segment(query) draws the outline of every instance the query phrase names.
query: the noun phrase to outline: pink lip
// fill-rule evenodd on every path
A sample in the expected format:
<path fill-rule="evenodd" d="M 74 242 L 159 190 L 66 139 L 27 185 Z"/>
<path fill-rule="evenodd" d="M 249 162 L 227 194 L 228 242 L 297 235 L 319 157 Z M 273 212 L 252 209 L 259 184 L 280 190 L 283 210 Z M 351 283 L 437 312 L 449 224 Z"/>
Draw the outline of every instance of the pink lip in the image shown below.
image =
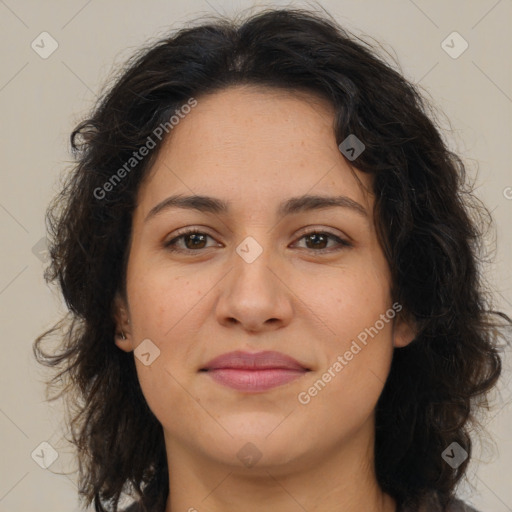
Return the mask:
<path fill-rule="evenodd" d="M 201 371 L 206 371 L 209 376 L 219 383 L 237 390 L 247 392 L 255 392 L 264 391 L 284 384 L 300 377 L 310 370 L 292 358 L 281 353 L 272 351 L 253 353 L 235 351 L 220 356 L 210 361 Z"/>

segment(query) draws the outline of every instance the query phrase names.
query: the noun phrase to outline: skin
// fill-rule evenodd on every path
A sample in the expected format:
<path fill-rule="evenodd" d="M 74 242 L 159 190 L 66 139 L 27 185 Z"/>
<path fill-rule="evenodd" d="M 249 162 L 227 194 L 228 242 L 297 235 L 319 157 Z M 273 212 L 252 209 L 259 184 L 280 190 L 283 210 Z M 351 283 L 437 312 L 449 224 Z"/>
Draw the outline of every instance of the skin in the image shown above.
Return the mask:
<path fill-rule="evenodd" d="M 333 130 L 334 110 L 325 100 L 308 94 L 245 86 L 238 86 L 197 98 L 199 104 L 174 127 L 139 190 L 133 221 L 126 280 L 126 298 L 116 297 L 117 329 L 125 332 L 126 340 L 115 338 L 119 349 L 132 351 L 147 338 L 161 351 L 149 366 L 135 358 L 139 382 L 149 406 L 163 426 L 170 477 L 170 494 L 165 512 L 296 511 L 392 512 L 397 508 L 394 499 L 379 488 L 374 471 L 374 410 L 389 372 L 394 349 L 407 345 L 414 337 L 414 328 L 398 316 L 386 324 L 306 405 L 298 402 L 298 394 L 308 390 L 349 348 L 358 335 L 392 308 L 390 273 L 372 221 L 371 177 L 354 168 L 339 151 Z M 296 380 L 264 392 L 248 394 L 220 385 L 199 369 L 216 356 L 235 350 L 276 350 L 294 358 L 312 370 Z M 304 194 L 345 195 L 365 207 L 367 218 L 346 207 L 331 207 L 279 217 L 276 212 L 281 201 Z M 212 196 L 232 203 L 229 214 L 169 208 L 145 220 L 152 208 L 173 194 Z M 163 244 L 175 238 L 178 229 L 189 226 L 209 235 L 196 249 L 192 240 L 186 238 L 176 242 L 183 252 L 173 252 Z M 247 236 L 252 236 L 264 251 L 249 264 L 235 250 Z M 339 244 L 334 238 L 321 238 L 318 246 L 304 235 L 315 228 L 351 242 L 350 248 Z M 262 457 L 251 468 L 236 455 L 241 449 Z"/>

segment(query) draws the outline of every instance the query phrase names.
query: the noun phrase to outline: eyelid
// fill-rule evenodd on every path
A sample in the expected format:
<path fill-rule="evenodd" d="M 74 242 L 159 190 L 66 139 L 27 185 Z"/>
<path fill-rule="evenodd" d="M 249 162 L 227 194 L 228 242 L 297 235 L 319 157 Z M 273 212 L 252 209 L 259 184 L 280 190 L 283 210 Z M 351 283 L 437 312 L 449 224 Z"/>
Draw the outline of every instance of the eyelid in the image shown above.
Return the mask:
<path fill-rule="evenodd" d="M 310 225 L 302 228 L 298 231 L 297 237 L 301 237 L 305 235 L 314 233 L 323 234 L 328 234 L 334 237 L 339 237 L 341 240 L 344 236 L 348 244 L 350 238 L 345 235 L 337 230 L 339 232 L 334 232 L 334 228 L 328 228 L 323 226 L 315 225 Z"/>
<path fill-rule="evenodd" d="M 306 236 L 315 234 L 326 235 L 333 239 L 338 243 L 338 247 L 334 247 L 321 249 L 313 249 L 303 248 L 307 251 L 315 253 L 326 253 L 338 251 L 344 248 L 348 248 L 353 247 L 353 243 L 351 242 L 349 238 L 344 235 L 334 233 L 330 228 L 321 227 L 317 226 L 308 226 L 301 229 L 296 237 L 295 241 L 292 243 L 294 244 L 302 240 Z"/>
<path fill-rule="evenodd" d="M 169 247 L 172 242 L 176 241 L 177 238 L 183 237 L 189 234 L 194 234 L 196 233 L 203 234 L 215 240 L 215 236 L 208 232 L 208 229 L 201 226 L 193 226 L 191 227 L 187 227 L 179 229 L 175 232 L 173 234 L 168 240 L 166 239 L 163 243 L 164 247 Z M 191 253 L 194 250 L 183 249 Z"/>

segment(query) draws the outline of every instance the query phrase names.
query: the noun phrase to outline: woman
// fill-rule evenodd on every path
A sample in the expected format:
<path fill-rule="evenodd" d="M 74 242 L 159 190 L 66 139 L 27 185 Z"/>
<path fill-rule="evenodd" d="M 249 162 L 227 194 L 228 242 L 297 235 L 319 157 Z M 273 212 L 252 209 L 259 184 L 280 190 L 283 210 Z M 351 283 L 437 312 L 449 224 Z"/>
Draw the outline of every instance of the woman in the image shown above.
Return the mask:
<path fill-rule="evenodd" d="M 475 213 L 484 211 L 465 183 L 463 162 L 447 149 L 418 91 L 363 43 L 324 16 L 298 9 L 266 10 L 243 21 L 220 19 L 181 31 L 138 53 L 92 113 L 71 135 L 78 162 L 67 184 L 49 211 L 52 262 L 46 278 L 59 281 L 71 315 L 58 326 L 64 339 L 60 354 L 46 354 L 41 345 L 48 332 L 36 340 L 35 353 L 41 362 L 56 367 L 79 406 L 71 420 L 73 440 L 79 450 L 81 494 L 100 511 L 117 510 L 121 496 L 131 495 L 135 502 L 129 511 L 359 511 L 400 512 L 473 510 L 453 496 L 472 454 L 469 431 L 502 369 L 496 329 L 511 319 L 490 309 L 478 271 L 481 230 Z"/>

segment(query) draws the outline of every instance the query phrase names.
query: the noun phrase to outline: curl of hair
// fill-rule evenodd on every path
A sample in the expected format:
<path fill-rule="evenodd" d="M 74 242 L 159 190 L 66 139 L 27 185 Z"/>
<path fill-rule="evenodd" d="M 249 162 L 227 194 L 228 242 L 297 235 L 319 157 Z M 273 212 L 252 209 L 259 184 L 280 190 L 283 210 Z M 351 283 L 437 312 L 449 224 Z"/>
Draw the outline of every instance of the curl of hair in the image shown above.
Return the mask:
<path fill-rule="evenodd" d="M 34 353 L 40 363 L 60 369 L 50 383 L 66 383 L 61 391 L 76 404 L 70 423 L 73 441 L 78 451 L 81 495 L 99 511 L 116 510 L 123 493 L 134 493 L 149 511 L 164 510 L 168 491 L 168 472 L 162 428 L 146 404 L 137 379 L 133 357 L 115 347 L 112 307 L 116 291 L 125 295 L 125 274 L 132 218 L 139 186 L 158 152 L 162 142 L 101 199 L 95 194 L 145 143 L 154 130 L 186 102 L 231 86 L 258 86 L 305 92 L 326 98 L 334 108 L 336 143 L 354 133 L 367 147 L 354 163 L 360 171 L 373 174 L 374 222 L 392 274 L 392 295 L 419 330 L 413 343 L 395 351 L 390 374 L 377 405 L 375 459 L 376 473 L 380 486 L 401 504 L 416 504 L 433 492 L 443 504 L 449 503 L 471 457 L 455 470 L 445 463 L 440 454 L 455 440 L 471 455 L 470 425 L 477 424 L 477 411 L 488 406 L 487 396 L 501 373 L 500 329 L 511 324 L 509 316 L 492 310 L 479 268 L 486 223 L 491 215 L 472 193 L 461 159 L 448 150 L 434 124 L 434 113 L 414 86 L 376 54 L 373 46 L 342 28 L 329 17 L 302 9 L 267 9 L 244 20 L 218 18 L 181 30 L 134 55 L 87 119 L 72 132 L 71 142 L 77 163 L 47 213 L 51 262 L 45 274 L 46 280 L 59 282 L 70 316 L 35 340 Z M 46 337 L 60 332 L 61 346 L 57 353 L 46 353 L 41 344 Z"/>

